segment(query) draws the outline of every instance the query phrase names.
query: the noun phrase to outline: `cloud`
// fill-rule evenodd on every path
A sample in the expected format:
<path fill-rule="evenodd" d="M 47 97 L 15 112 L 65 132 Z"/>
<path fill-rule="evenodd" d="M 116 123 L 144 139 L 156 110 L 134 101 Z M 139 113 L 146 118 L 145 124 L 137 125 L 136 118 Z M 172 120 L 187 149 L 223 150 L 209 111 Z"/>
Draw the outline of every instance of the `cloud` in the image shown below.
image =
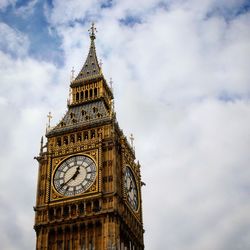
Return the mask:
<path fill-rule="evenodd" d="M 56 0 L 55 0 L 53 4 L 56 7 L 51 10 L 51 9 L 48 10 L 47 15 L 49 18 L 50 23 L 54 25 L 59 25 L 68 24 L 70 21 L 72 25 L 73 23 L 71 22 L 78 21 L 84 21 L 90 15 L 97 15 L 99 6 L 98 1 L 88 0 L 84 1 L 71 1 L 68 5 L 67 2 Z"/>
<path fill-rule="evenodd" d="M 15 56 L 22 56 L 26 54 L 29 48 L 29 40 L 27 36 L 21 32 L 15 29 L 4 23 L 0 23 L 0 37 L 1 35 L 0 48 L 1 50 L 11 54 Z"/>
<path fill-rule="evenodd" d="M 49 98 L 60 90 L 51 84 L 54 80 L 59 82 L 55 66 L 51 64 L 37 61 L 28 57 L 16 58 L 12 57 L 0 51 L 0 60 L 1 64 L 0 71 L 1 78 L 0 99 L 0 112 L 2 116 L 0 136 L 1 140 L 0 144 L 2 149 L 0 153 L 0 163 L 2 173 L 0 177 L 0 197 L 1 201 L 0 208 L 0 222 L 1 226 L 0 230 L 1 234 L 0 239 L 2 248 L 14 250 L 17 249 L 34 249 L 35 245 L 35 236 L 33 228 L 34 215 L 32 209 L 35 203 L 36 186 L 35 182 L 37 174 L 37 165 L 33 158 L 37 153 L 40 145 L 36 143 L 44 132 L 46 123 L 46 114 L 52 107 L 56 108 L 57 105 Z M 13 39 L 12 43 L 17 43 Z M 40 130 L 39 134 L 36 130 Z"/>
<path fill-rule="evenodd" d="M 184 110 L 174 110 L 170 107 L 165 111 L 166 115 L 155 120 L 157 133 L 151 135 L 149 142 L 146 148 L 138 147 L 146 161 L 144 168 L 144 177 L 147 184 L 144 191 L 144 204 L 146 209 L 150 211 L 151 216 L 146 219 L 147 249 L 163 249 L 167 247 L 172 249 L 247 249 L 249 245 L 248 239 L 250 231 L 250 224 L 245 222 L 249 216 L 247 212 L 249 205 L 247 198 L 249 194 L 249 182 L 250 172 L 247 164 L 249 157 L 247 149 L 250 142 L 249 132 L 246 136 L 247 126 L 250 120 L 249 102 L 239 101 L 235 103 L 226 103 L 215 100 L 206 100 L 198 105 L 193 104 Z M 175 115 L 181 112 L 181 116 L 176 120 Z M 151 153 L 145 159 L 146 150 Z M 241 233 L 244 227 L 245 233 Z M 154 198 L 157 194 L 158 198 Z"/>
<path fill-rule="evenodd" d="M 0 11 L 3 11 L 10 5 L 14 6 L 16 2 L 16 0 L 1 0 L 0 5 Z"/>
<path fill-rule="evenodd" d="M 59 67 L 53 64 L 32 58 L 28 55 L 29 42 L 24 34 L 16 31 L 13 24 L 1 24 L 0 31 L 4 39 L 0 44 L 0 73 L 1 77 L 0 96 L 0 112 L 4 117 L 0 123 L 1 151 L 0 164 L 2 172 L 0 179 L 0 190 L 5 190 L 8 185 L 8 191 L 0 193 L 2 203 L 0 207 L 1 213 L 0 224 L 8 229 L 0 228 L 1 245 L 6 249 L 33 249 L 35 242 L 35 234 L 32 228 L 34 215 L 32 208 L 35 199 L 37 166 L 32 157 L 39 151 L 39 142 L 45 126 L 47 113 L 51 110 L 54 117 L 51 123 L 56 124 L 66 109 L 71 66 L 75 66 L 77 73 L 80 69 L 88 52 L 89 44 L 88 29 L 90 20 L 95 19 L 98 30 L 96 44 L 98 57 L 104 62 L 103 71 L 107 80 L 112 76 L 114 83 L 115 105 L 119 123 L 127 136 L 132 132 L 135 136 L 136 154 L 142 165 L 142 177 L 147 185 L 143 189 L 143 203 L 146 249 L 196 250 L 244 250 L 250 248 L 249 199 L 250 181 L 249 158 L 250 136 L 249 132 L 250 114 L 249 88 L 250 78 L 248 72 L 250 46 L 249 21 L 250 16 L 248 11 L 237 11 L 245 8 L 245 1 L 218 1 L 210 0 L 202 1 L 191 0 L 187 1 L 98 1 L 66 1 L 54 1 L 52 5 L 45 5 L 48 27 L 60 37 L 60 48 L 63 52 L 65 63 Z M 13 179 L 19 181 L 11 185 Z M 13 233 L 17 240 L 13 243 Z M 13 57 L 14 52 L 19 56 Z"/>
<path fill-rule="evenodd" d="M 23 18 L 27 18 L 34 13 L 35 7 L 35 6 L 38 2 L 38 0 L 31 0 L 33 1 L 28 1 L 30 2 L 26 5 L 24 5 L 16 9 L 15 14 L 19 16 L 22 16 Z"/>

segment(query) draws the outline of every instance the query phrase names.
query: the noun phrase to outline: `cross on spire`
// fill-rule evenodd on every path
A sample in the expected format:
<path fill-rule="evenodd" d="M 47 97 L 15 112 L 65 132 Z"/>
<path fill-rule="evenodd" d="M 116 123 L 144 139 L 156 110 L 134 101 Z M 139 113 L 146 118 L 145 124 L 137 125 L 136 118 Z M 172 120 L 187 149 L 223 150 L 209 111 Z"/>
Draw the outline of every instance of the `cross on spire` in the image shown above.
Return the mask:
<path fill-rule="evenodd" d="M 92 22 L 91 28 L 88 30 L 89 32 L 90 37 L 93 41 L 96 37 L 95 36 L 95 34 L 97 31 L 96 27 L 95 26 L 94 22 Z"/>
<path fill-rule="evenodd" d="M 73 66 L 72 68 L 71 73 L 71 81 L 73 81 L 75 76 L 74 75 L 75 71 Z"/>
<path fill-rule="evenodd" d="M 134 138 L 132 133 L 131 132 L 130 138 L 132 149 L 134 145 L 133 146 L 134 142 Z"/>
<path fill-rule="evenodd" d="M 48 128 L 50 128 L 50 122 L 52 118 L 51 112 L 49 112 L 48 116 L 47 114 L 48 120 Z"/>

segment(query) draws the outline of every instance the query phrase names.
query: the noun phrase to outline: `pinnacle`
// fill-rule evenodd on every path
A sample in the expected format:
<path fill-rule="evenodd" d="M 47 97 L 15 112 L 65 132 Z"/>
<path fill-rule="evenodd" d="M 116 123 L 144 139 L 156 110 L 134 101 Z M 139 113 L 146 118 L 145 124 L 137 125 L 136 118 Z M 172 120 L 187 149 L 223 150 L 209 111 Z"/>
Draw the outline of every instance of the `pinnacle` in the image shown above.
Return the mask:
<path fill-rule="evenodd" d="M 90 35 L 90 46 L 88 55 L 86 60 L 81 70 L 78 75 L 73 82 L 78 82 L 95 78 L 102 76 L 101 69 L 100 65 L 99 65 L 96 53 L 95 44 L 94 40 L 95 40 L 96 37 L 95 36 L 96 29 L 94 26 L 94 24 L 92 24 L 92 26 L 89 31 Z"/>

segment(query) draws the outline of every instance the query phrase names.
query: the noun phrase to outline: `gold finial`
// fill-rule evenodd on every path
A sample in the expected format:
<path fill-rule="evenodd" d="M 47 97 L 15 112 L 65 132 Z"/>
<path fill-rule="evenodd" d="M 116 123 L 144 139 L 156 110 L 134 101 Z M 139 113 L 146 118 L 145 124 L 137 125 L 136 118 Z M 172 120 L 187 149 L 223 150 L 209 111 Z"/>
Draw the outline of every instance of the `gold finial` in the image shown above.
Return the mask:
<path fill-rule="evenodd" d="M 99 65 L 101 69 L 103 64 L 102 60 L 101 58 L 99 61 Z"/>
<path fill-rule="evenodd" d="M 131 132 L 130 139 L 130 140 L 132 148 L 134 148 L 134 144 L 133 146 L 134 142 L 134 138 L 132 133 Z"/>
<path fill-rule="evenodd" d="M 93 40 L 96 38 L 95 35 L 95 34 L 97 31 L 96 27 L 95 29 L 95 24 L 93 21 L 91 27 L 88 31 L 89 31 L 90 38 Z"/>
<path fill-rule="evenodd" d="M 49 112 L 48 116 L 47 114 L 48 120 L 48 128 L 50 128 L 50 122 L 52 118 L 51 112 Z"/>
<path fill-rule="evenodd" d="M 72 68 L 71 73 L 71 81 L 73 81 L 75 77 L 74 75 L 75 71 L 73 66 Z"/>
<path fill-rule="evenodd" d="M 110 103 L 111 109 L 110 113 L 110 117 L 111 117 L 115 114 L 114 109 L 115 111 L 114 100 L 111 100 Z"/>

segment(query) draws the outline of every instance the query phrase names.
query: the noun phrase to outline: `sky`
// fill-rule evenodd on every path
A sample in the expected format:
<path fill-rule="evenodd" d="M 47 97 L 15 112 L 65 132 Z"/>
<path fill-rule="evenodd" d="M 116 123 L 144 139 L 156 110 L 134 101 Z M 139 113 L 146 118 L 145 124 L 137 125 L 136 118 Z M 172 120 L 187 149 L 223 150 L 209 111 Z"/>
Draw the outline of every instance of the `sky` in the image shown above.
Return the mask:
<path fill-rule="evenodd" d="M 95 21 L 98 32 L 96 42 L 97 55 L 103 64 L 103 71 L 107 81 L 112 77 L 117 119 L 126 136 L 134 135 L 136 156 L 142 166 L 142 180 L 147 184 L 143 188 L 143 211 L 145 234 L 145 250 L 250 250 L 250 128 L 250 76 L 249 71 L 250 59 L 250 0 L 244 0 L 101 0 L 30 0 L 0 0 L 0 171 L 0 234 L 1 250 L 26 250 L 35 248 L 34 213 L 38 164 L 33 158 L 39 154 L 40 139 L 45 133 L 48 111 L 53 113 L 52 125 L 56 125 L 67 110 L 67 102 L 72 66 L 78 74 L 87 55 L 90 42 L 88 32 L 91 22 Z"/>

